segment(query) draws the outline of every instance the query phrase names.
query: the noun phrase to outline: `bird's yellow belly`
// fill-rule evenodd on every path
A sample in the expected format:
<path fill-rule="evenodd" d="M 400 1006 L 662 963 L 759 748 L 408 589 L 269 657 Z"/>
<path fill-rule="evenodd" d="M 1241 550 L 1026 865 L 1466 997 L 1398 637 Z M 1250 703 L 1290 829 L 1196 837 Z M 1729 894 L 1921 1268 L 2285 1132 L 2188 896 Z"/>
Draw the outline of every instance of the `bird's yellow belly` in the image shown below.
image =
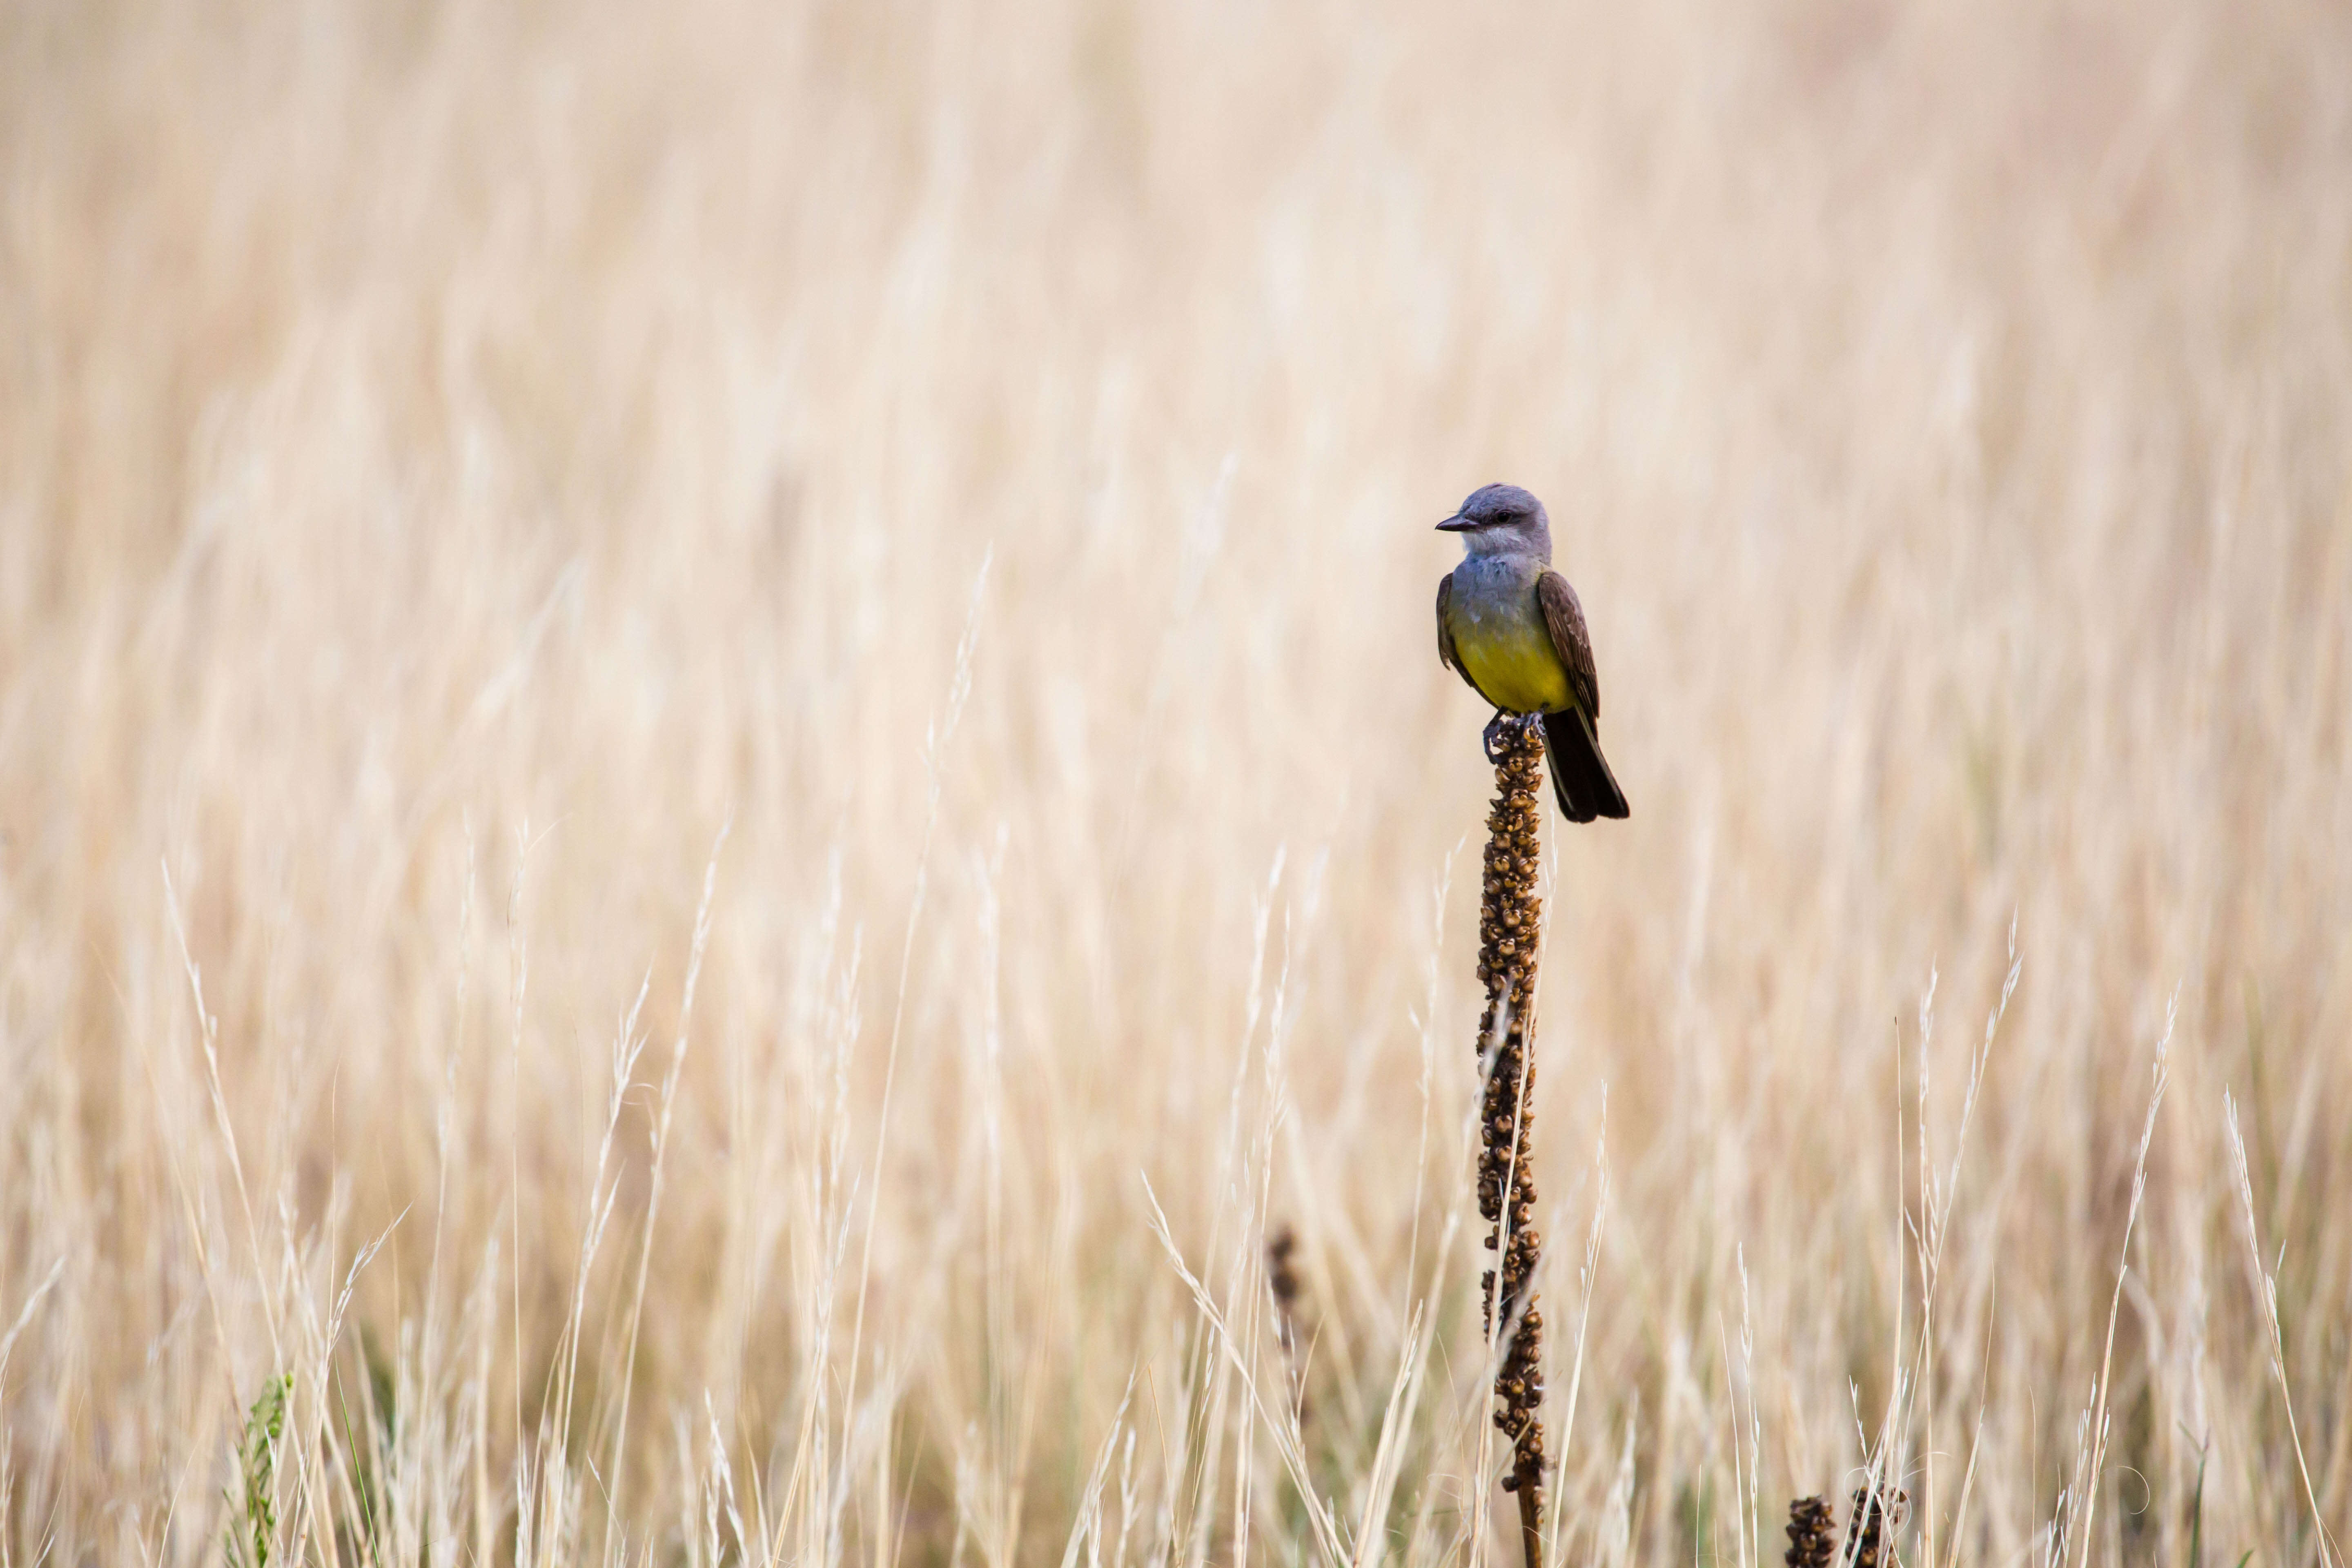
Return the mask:
<path fill-rule="evenodd" d="M 1519 713 L 1559 710 L 1571 705 L 1572 699 L 1566 671 L 1538 621 L 1528 627 L 1486 626 L 1464 627 L 1457 622 L 1455 628 L 1456 655 L 1482 695 L 1500 709 Z"/>

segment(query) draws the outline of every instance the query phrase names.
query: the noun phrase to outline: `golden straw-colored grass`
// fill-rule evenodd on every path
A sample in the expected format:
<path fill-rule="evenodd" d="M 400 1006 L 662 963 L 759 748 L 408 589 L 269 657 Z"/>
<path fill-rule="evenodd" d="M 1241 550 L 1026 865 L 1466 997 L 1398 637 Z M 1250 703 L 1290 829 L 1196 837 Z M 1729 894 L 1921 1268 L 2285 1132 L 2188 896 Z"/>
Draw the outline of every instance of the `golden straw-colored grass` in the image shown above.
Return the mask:
<path fill-rule="evenodd" d="M 1548 830 L 1539 1093 L 1551 1558 L 1564 1568 L 1776 1562 L 1789 1497 L 1900 1485 L 1906 1564 L 2327 1568 L 2352 1528 L 2352 18 L 2326 4 L 1034 5 L 11 3 L 0 26 L 0 1563 L 218 1563 L 264 1454 L 277 1563 L 1111 1565 L 1510 1563 L 1479 1331 L 1475 933 L 1484 710 L 1435 660 L 1430 601 L 1456 549 L 1429 526 L 1489 479 L 1538 491 L 1591 619 L 1628 825 Z M 1304 1428 L 1265 1276 L 1266 1237 L 1293 1227 Z M 249 1442 L 282 1375 L 282 1436 Z"/>

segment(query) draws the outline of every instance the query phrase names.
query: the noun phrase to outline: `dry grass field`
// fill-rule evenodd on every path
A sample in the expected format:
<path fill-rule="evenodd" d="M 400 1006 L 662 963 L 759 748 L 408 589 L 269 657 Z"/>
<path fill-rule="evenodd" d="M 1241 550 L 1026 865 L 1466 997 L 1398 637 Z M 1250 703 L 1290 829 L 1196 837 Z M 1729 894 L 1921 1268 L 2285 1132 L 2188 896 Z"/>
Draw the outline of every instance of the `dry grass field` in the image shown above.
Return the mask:
<path fill-rule="evenodd" d="M 2352 1536 L 2352 16 L 2334 5 L 1819 1 L 1601 5 L 350 4 L 5 0 L 0 33 L 0 1563 L 753 1563 L 1106 1568 L 1517 1563 L 1484 1385 L 1472 1163 L 1483 710 L 1434 658 L 1430 601 L 1458 548 L 1429 526 L 1488 479 L 1537 490 L 1590 614 L 1628 824 L 1549 829 L 1538 1125 L 1556 1564 L 1776 1564 L 1787 1500 L 1886 1476 L 1909 1492 L 1909 1568 L 2332 1568 Z M 1289 1229 L 1297 1354 L 1286 1355 L 1265 1246 Z"/>

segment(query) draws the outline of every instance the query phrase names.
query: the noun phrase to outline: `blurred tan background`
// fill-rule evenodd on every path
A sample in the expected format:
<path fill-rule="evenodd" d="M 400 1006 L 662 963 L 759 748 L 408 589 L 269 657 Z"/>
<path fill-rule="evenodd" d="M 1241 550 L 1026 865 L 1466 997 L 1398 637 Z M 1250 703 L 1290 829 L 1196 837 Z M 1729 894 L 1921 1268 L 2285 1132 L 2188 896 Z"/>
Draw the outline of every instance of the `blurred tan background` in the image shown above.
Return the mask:
<path fill-rule="evenodd" d="M 1456 548 L 1429 527 L 1489 479 L 1535 489 L 1591 617 L 1627 826 L 1553 831 L 1539 1116 L 1559 1563 L 1760 1562 L 1790 1495 L 1854 1486 L 1874 1450 L 1913 1495 L 1906 1562 L 2341 1563 L 2352 1467 L 2352 16 L 2297 5 L 1024 5 L 10 4 L 0 7 L 0 1561 L 198 1563 L 254 1547 L 252 1411 L 290 1376 L 263 1473 L 276 1561 L 1050 1563 L 1452 1563 L 1513 1549 L 1492 1518 L 1468 1180 L 1483 710 L 1434 659 L 1430 600 Z M 1299 1236 L 1309 1418 L 1294 1438 L 1259 1248 L 1283 1225 Z M 2013 956 L 2016 991 L 1966 1092 Z"/>

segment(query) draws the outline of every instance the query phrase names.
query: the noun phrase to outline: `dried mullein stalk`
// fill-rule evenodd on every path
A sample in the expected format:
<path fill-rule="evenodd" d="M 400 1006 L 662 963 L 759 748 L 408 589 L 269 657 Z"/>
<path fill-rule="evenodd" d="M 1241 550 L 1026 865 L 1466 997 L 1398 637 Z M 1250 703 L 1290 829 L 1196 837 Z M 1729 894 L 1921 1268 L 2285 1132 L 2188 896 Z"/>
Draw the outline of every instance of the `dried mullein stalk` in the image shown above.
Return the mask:
<path fill-rule="evenodd" d="M 1300 1322 L 1300 1283 L 1293 1260 L 1297 1242 L 1293 1229 L 1285 1223 L 1266 1243 L 1268 1285 L 1276 1307 L 1276 1336 L 1287 1366 L 1296 1416 L 1302 1428 L 1308 1418 L 1309 1410 L 1306 1388 Z"/>
<path fill-rule="evenodd" d="M 1845 1548 L 1840 1562 L 1853 1568 L 1881 1568 L 1893 1559 L 1891 1536 L 1901 1528 L 1907 1512 L 1907 1492 L 1882 1487 L 1878 1489 L 1857 1489 L 1853 1494 L 1853 1512 L 1850 1518 Z"/>
<path fill-rule="evenodd" d="M 1834 1520 L 1825 1498 L 1815 1496 L 1791 1501 L 1789 1510 L 1790 1521 L 1785 1529 L 1790 1543 L 1785 1558 L 1787 1568 L 1832 1568 L 1835 1548 Z"/>
<path fill-rule="evenodd" d="M 1534 1295 L 1542 1242 L 1532 1217 L 1537 1194 L 1528 1163 L 1533 1078 L 1531 1045 L 1541 906 L 1536 892 L 1542 816 L 1542 736 L 1538 722 L 1505 721 L 1496 726 L 1492 749 L 1499 793 L 1488 819 L 1489 839 L 1484 861 L 1479 976 L 1486 991 L 1480 1031 L 1481 1061 L 1488 1061 L 1477 1182 L 1480 1212 L 1492 1226 L 1486 1246 L 1500 1253 L 1499 1285 L 1494 1269 L 1485 1276 L 1486 1329 L 1490 1341 L 1502 1337 L 1496 1383 L 1496 1424 L 1512 1444 L 1514 1457 L 1502 1484 L 1517 1497 L 1527 1568 L 1541 1568 L 1541 1520 L 1544 1458 L 1542 1425 L 1541 1318 Z"/>

